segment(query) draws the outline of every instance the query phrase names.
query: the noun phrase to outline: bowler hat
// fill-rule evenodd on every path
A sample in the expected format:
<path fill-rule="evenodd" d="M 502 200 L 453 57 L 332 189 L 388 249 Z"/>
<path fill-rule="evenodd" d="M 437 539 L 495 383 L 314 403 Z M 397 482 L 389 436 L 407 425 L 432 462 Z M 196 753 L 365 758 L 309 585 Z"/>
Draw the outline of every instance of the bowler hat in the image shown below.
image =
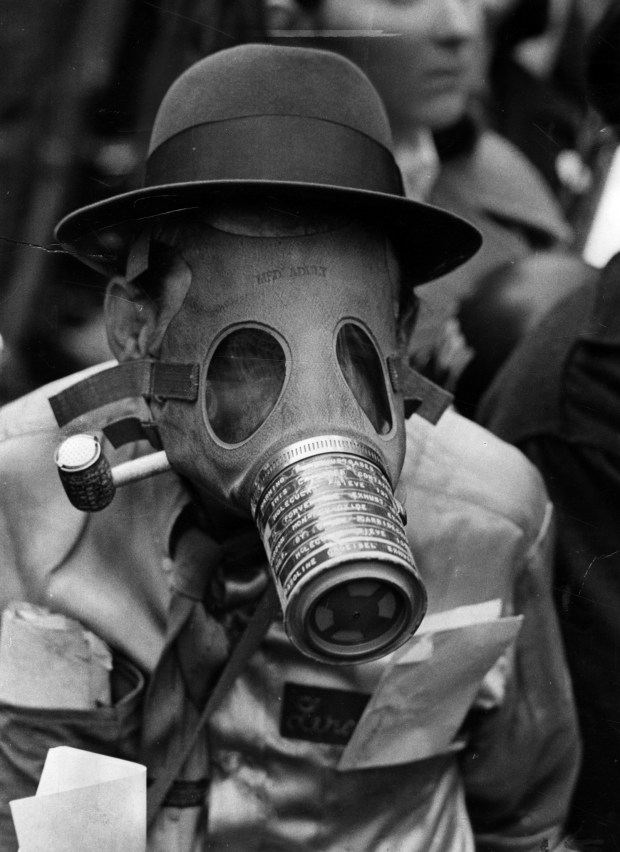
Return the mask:
<path fill-rule="evenodd" d="M 478 249 L 481 239 L 475 227 L 444 210 L 405 198 L 400 172 L 392 155 L 389 125 L 380 98 L 363 72 L 348 60 L 332 52 L 306 48 L 254 44 L 225 49 L 194 64 L 175 81 L 163 99 L 154 123 L 142 187 L 84 207 L 66 216 L 55 229 L 58 242 L 89 265 L 107 273 L 123 270 L 131 240 L 150 221 L 175 212 L 203 208 L 218 199 L 252 195 L 282 197 L 343 206 L 389 230 L 397 239 L 418 284 L 443 274 L 464 262 Z"/>

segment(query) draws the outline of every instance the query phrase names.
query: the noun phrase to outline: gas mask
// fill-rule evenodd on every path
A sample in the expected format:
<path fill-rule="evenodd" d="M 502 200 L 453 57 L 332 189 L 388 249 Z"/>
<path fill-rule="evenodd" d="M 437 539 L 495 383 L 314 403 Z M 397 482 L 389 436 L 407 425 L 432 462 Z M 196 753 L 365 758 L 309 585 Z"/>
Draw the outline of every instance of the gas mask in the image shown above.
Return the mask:
<path fill-rule="evenodd" d="M 194 385 L 186 394 L 164 392 L 165 379 L 150 385 L 148 395 L 159 438 L 172 469 L 192 482 L 197 490 L 254 519 L 265 549 L 282 608 L 285 628 L 292 642 L 306 655 L 324 662 L 349 664 L 378 658 L 398 647 L 415 632 L 426 610 L 426 594 L 407 541 L 401 505 L 394 495 L 405 453 L 404 408 L 397 375 L 398 354 L 395 313 L 398 291 L 398 267 L 385 237 L 374 228 L 356 224 L 291 237 L 239 234 L 206 225 L 203 238 L 182 254 L 191 271 L 191 284 L 163 334 L 158 364 L 172 386 L 174 366 L 192 371 Z M 66 481 L 81 465 L 57 459 Z"/>

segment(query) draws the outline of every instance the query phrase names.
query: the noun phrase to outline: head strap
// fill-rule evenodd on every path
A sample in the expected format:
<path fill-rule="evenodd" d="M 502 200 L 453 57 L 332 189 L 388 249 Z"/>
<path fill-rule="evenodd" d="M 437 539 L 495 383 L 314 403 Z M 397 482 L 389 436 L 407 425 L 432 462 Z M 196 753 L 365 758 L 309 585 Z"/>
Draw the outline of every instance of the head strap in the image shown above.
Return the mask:
<path fill-rule="evenodd" d="M 199 365 L 164 362 L 153 360 L 139 360 L 126 362 L 94 374 L 51 397 L 49 401 L 58 425 L 62 427 L 79 416 L 108 404 L 122 399 L 136 397 L 171 399 L 195 401 L 198 395 Z"/>
<path fill-rule="evenodd" d="M 448 392 L 417 372 L 399 358 L 388 355 L 387 361 L 388 371 L 394 392 L 402 394 L 404 405 L 404 412 L 406 420 L 415 413 L 435 425 L 453 400 L 453 396 Z"/>

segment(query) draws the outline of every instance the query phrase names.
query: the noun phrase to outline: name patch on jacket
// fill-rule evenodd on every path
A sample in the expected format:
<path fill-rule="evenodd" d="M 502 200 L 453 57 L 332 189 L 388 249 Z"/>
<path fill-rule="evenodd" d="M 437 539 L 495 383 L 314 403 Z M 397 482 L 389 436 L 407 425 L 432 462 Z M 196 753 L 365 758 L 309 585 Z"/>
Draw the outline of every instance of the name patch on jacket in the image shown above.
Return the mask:
<path fill-rule="evenodd" d="M 369 700 L 370 695 L 348 691 L 324 688 L 285 682 L 283 695 L 280 733 L 282 737 L 327 744 L 346 745 L 351 737 L 360 718 Z"/>

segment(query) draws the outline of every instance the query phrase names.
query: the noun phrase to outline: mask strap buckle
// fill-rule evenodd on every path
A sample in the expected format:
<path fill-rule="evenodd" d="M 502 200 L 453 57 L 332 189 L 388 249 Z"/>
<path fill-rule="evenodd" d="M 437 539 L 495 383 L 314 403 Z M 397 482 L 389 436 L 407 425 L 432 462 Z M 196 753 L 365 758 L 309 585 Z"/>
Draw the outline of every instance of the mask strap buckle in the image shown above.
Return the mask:
<path fill-rule="evenodd" d="M 453 395 L 443 389 L 410 367 L 398 357 L 388 356 L 387 365 L 393 391 L 402 394 L 404 402 L 404 411 L 406 420 L 415 413 L 435 425 L 448 407 L 452 404 Z"/>
<path fill-rule="evenodd" d="M 136 397 L 171 399 L 194 401 L 198 398 L 199 367 L 197 363 L 187 364 L 149 360 L 139 360 L 126 362 L 93 374 L 49 398 L 50 404 L 58 425 L 62 427 L 82 415 L 122 399 Z"/>

